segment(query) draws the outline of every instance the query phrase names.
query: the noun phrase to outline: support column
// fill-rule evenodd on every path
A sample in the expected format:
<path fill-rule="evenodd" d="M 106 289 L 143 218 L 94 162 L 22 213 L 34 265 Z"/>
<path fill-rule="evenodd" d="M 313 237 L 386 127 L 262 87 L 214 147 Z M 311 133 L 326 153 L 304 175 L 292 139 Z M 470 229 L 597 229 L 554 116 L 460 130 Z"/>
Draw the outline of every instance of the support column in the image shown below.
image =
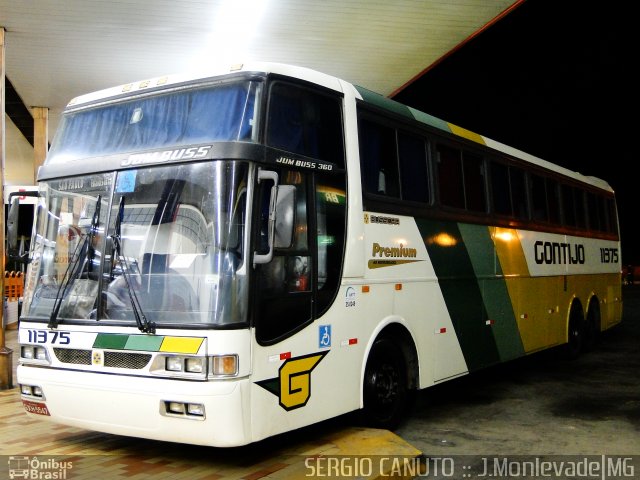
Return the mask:
<path fill-rule="evenodd" d="M 5 54 L 5 29 L 0 26 L 0 197 L 3 203 L 3 207 L 0 211 L 0 290 L 2 298 L 2 305 L 0 309 L 0 390 L 4 390 L 13 388 L 13 372 L 12 357 L 13 351 L 6 347 L 5 338 L 4 313 L 4 287 L 5 251 L 5 237 L 4 233 L 5 225 L 4 202 L 5 166 Z"/>
<path fill-rule="evenodd" d="M 31 111 L 34 121 L 34 180 L 32 184 L 35 184 L 39 167 L 43 165 L 48 149 L 48 113 L 49 111 L 47 107 L 32 107 Z"/>

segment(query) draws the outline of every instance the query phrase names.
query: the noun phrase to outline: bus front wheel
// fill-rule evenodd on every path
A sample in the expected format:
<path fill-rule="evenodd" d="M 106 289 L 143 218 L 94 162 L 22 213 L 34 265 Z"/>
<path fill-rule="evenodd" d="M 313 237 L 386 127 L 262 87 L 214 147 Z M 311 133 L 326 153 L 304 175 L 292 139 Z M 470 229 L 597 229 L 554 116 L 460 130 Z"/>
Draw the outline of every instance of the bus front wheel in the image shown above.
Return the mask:
<path fill-rule="evenodd" d="M 409 397 L 407 377 L 407 363 L 400 347 L 393 341 L 383 337 L 375 342 L 370 352 L 365 371 L 363 388 L 364 406 L 361 413 L 364 421 L 367 425 L 377 428 L 394 429 L 398 426 L 403 417 Z"/>

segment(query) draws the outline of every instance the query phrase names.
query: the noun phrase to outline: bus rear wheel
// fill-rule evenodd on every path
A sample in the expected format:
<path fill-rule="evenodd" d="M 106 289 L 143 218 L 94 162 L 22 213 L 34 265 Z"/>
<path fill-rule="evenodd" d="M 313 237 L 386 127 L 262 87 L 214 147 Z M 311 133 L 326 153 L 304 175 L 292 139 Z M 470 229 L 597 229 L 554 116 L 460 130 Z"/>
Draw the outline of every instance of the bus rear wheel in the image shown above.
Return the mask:
<path fill-rule="evenodd" d="M 576 359 L 584 349 L 585 337 L 585 324 L 584 317 L 581 306 L 577 303 L 574 303 L 571 308 L 568 329 L 568 338 L 567 343 L 565 346 L 565 357 L 570 360 Z"/>
<path fill-rule="evenodd" d="M 370 353 L 365 370 L 363 389 L 364 405 L 361 413 L 365 424 L 376 428 L 395 429 L 402 419 L 409 399 L 407 376 L 407 364 L 401 348 L 393 341 L 387 338 L 383 338 L 375 341 Z"/>
<path fill-rule="evenodd" d="M 597 298 L 590 302 L 585 325 L 585 341 L 583 350 L 586 352 L 593 350 L 596 346 L 599 340 L 601 325 L 599 302 L 598 302 Z"/>

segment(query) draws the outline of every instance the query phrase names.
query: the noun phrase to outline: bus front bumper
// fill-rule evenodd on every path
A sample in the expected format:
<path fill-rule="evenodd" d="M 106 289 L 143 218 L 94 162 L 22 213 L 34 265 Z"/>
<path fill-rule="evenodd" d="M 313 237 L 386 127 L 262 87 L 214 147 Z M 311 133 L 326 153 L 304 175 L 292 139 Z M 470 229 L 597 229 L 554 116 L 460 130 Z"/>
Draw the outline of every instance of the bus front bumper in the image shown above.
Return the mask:
<path fill-rule="evenodd" d="M 19 365 L 16 374 L 21 386 L 39 387 L 42 397 L 22 394 L 22 401 L 28 414 L 66 425 L 114 434 L 158 440 L 219 447 L 244 445 L 251 442 L 250 419 L 250 383 L 248 379 L 197 381 L 101 374 Z"/>

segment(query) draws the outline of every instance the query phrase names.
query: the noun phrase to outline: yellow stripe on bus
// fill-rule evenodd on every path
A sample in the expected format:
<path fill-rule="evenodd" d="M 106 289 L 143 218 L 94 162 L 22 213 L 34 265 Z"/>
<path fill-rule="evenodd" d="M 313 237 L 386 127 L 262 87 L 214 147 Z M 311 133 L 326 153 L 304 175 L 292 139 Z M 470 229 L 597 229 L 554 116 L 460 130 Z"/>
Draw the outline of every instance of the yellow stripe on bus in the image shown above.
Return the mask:
<path fill-rule="evenodd" d="M 529 271 L 521 242 L 515 229 L 511 229 L 496 227 L 490 227 L 491 233 L 502 272 L 505 278 L 510 278 L 529 275 Z"/>
<path fill-rule="evenodd" d="M 449 127 L 454 134 L 472 141 L 482 145 L 486 144 L 482 136 L 473 132 L 458 126 L 450 123 L 447 123 Z"/>
<path fill-rule="evenodd" d="M 205 338 L 191 337 L 170 337 L 168 336 L 164 338 L 159 351 L 164 352 L 191 354 L 197 354 Z"/>
<path fill-rule="evenodd" d="M 540 278 L 530 278 L 529 271 L 521 242 L 515 229 L 495 227 L 490 228 L 502 274 L 504 278 L 525 353 L 540 349 L 548 343 L 548 332 L 542 325 L 549 325 L 548 316 L 553 313 L 548 310 L 554 308 L 557 300 L 553 299 L 556 287 L 554 277 Z"/>

